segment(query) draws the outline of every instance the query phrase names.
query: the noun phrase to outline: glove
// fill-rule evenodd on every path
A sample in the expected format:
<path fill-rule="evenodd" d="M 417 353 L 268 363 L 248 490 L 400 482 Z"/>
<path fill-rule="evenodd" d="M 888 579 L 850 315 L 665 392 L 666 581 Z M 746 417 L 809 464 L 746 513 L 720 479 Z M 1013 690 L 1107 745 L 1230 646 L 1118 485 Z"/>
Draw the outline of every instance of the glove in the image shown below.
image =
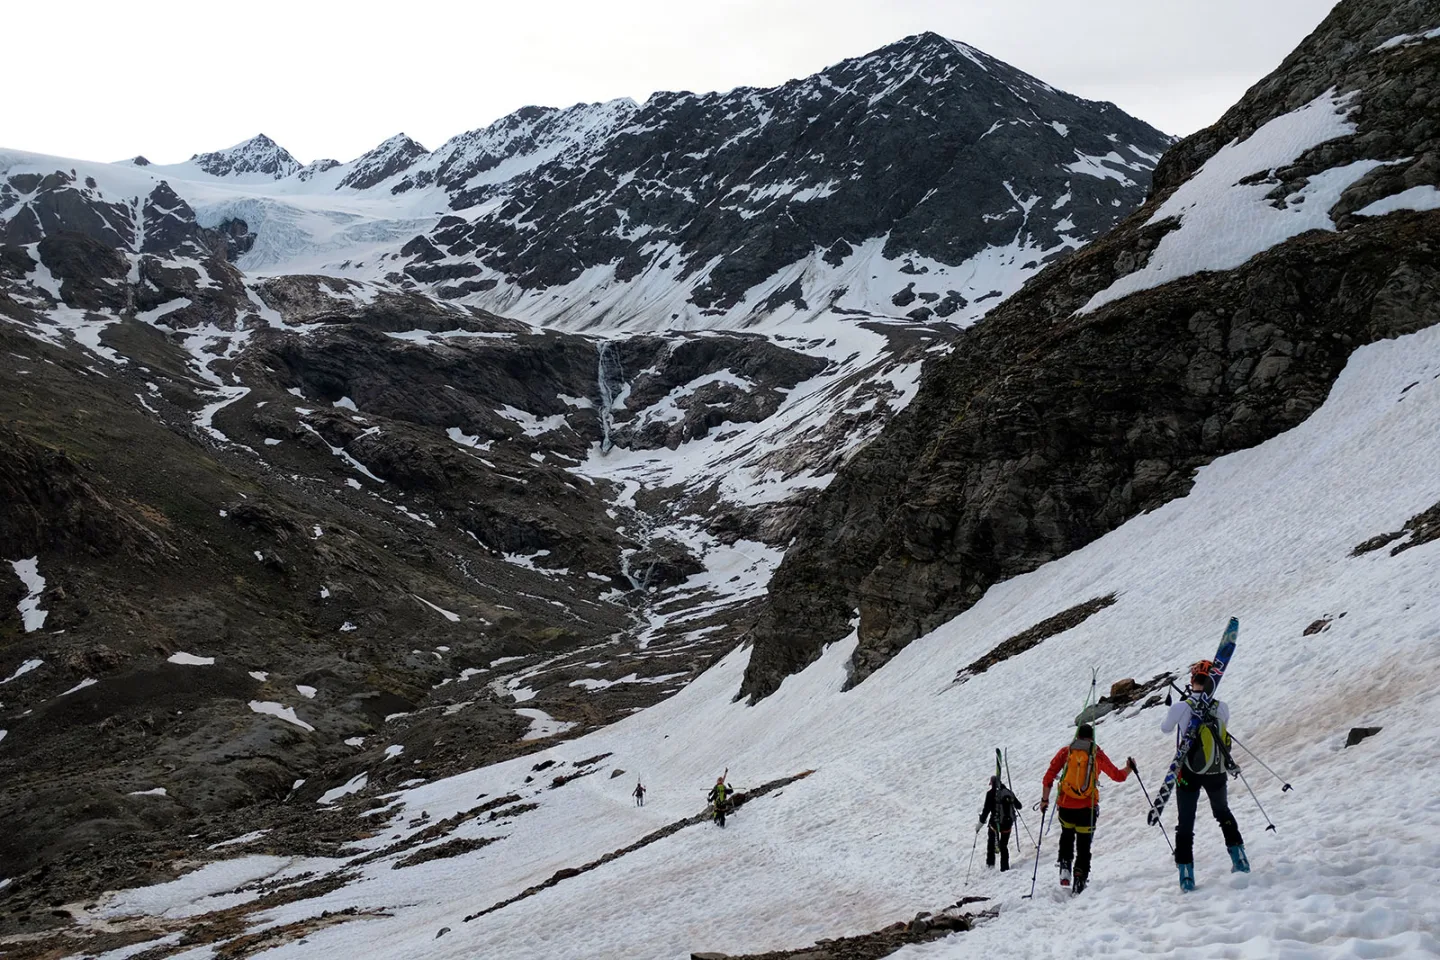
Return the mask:
<path fill-rule="evenodd" d="M 1136 762 L 1133 757 L 1127 757 L 1126 765 L 1129 770 L 1138 774 L 1138 768 Z"/>
<path fill-rule="evenodd" d="M 983 825 L 983 821 L 979 821 L 976 825 L 975 831 L 978 835 Z"/>

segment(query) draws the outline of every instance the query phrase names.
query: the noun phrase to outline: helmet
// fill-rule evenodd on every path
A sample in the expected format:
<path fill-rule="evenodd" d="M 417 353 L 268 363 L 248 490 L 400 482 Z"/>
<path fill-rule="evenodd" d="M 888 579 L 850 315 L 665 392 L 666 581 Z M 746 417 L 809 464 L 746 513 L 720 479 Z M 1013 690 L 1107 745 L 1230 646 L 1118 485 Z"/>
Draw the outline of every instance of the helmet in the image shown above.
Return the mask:
<path fill-rule="evenodd" d="M 1202 660 L 1191 666 L 1191 687 L 1200 686 L 1206 694 L 1214 693 L 1215 685 L 1214 677 L 1210 674 L 1213 667 L 1212 661 Z"/>

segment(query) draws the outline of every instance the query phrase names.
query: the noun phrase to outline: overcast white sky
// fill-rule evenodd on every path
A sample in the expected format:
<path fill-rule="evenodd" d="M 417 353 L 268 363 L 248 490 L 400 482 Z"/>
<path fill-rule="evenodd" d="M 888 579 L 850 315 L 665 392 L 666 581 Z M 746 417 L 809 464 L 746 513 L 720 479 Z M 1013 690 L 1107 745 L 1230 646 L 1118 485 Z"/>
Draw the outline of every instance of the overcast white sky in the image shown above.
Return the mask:
<path fill-rule="evenodd" d="M 455 134 L 486 124 L 525 104 L 560 106 L 627 96 L 641 101 L 655 90 L 723 90 L 743 85 L 773 86 L 926 29 L 965 41 L 1068 92 L 1112 102 L 1167 132 L 1184 135 L 1211 123 L 1319 23 L 1335 0 L 570 0 L 404 0 L 386 3 L 255 0 L 75 0 L 62 4 L 12 0 L 6 4 L 5 74 L 12 92 L 0 114 L 0 146 L 94 160 L 117 160 L 140 153 L 161 164 L 267 133 L 304 162 L 324 156 L 346 161 L 402 130 L 432 149 Z"/>

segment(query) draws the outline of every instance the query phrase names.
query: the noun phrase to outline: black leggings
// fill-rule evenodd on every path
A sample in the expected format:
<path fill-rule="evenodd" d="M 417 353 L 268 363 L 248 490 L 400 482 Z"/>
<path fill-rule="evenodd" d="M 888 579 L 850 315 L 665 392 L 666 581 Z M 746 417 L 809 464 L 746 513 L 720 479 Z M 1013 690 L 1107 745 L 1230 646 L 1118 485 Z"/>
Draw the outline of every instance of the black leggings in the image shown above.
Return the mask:
<path fill-rule="evenodd" d="M 1241 845 L 1243 840 L 1233 815 L 1228 807 L 1226 776 L 1223 772 L 1203 775 L 1183 771 L 1177 780 L 1175 793 L 1178 817 L 1175 833 L 1175 863 L 1182 865 L 1193 864 L 1194 826 L 1200 792 L 1203 787 L 1208 798 L 1213 815 L 1220 826 L 1227 847 Z"/>
<path fill-rule="evenodd" d="M 997 831 L 993 824 L 987 830 L 987 847 L 986 860 L 987 866 L 994 866 L 998 844 L 1001 868 L 1002 872 L 1009 869 L 1009 845 L 1011 833 L 1011 828 L 1005 828 Z"/>
<path fill-rule="evenodd" d="M 1070 866 L 1074 854 L 1074 866 L 1073 873 L 1075 877 L 1087 877 L 1090 869 L 1092 839 L 1095 826 L 1098 820 L 1098 807 L 1074 809 L 1059 807 L 1058 812 L 1061 828 L 1059 851 L 1059 863 L 1063 866 Z"/>

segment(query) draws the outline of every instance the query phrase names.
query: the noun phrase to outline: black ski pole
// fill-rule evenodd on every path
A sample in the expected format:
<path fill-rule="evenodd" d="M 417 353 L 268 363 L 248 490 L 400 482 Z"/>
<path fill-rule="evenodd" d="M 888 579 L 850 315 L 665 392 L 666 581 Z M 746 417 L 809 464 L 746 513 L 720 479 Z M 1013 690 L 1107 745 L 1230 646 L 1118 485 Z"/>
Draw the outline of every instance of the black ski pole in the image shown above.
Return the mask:
<path fill-rule="evenodd" d="M 1013 796 L 1013 783 L 1008 766 L 1008 748 L 1004 753 L 1003 757 L 1008 788 Z M 1016 814 L 1032 843 L 1036 842 L 1034 837 L 1029 830 L 1023 818 L 1023 814 L 1019 808 L 1017 800 Z M 1019 848 L 1018 835 L 1017 838 L 1017 852 Z"/>
<path fill-rule="evenodd" d="M 973 861 L 978 844 L 979 828 L 975 832 L 975 837 L 972 843 L 972 851 L 967 869 L 965 884 L 962 889 L 967 889 L 973 866 Z"/>
<path fill-rule="evenodd" d="M 1230 738 L 1231 742 L 1245 750 L 1247 754 L 1264 768 L 1269 773 L 1282 783 L 1282 792 L 1290 791 L 1293 789 L 1291 784 L 1287 782 L 1278 774 L 1266 764 L 1247 747 L 1231 734 Z"/>
<path fill-rule="evenodd" d="M 1278 832 L 1276 827 L 1270 819 L 1264 809 L 1248 782 L 1243 773 L 1237 765 L 1235 771 L 1245 785 L 1252 798 L 1267 822 L 1266 831 Z"/>
<path fill-rule="evenodd" d="M 1149 806 L 1153 809 L 1153 803 L 1147 790 L 1144 785 L 1137 768 L 1133 766 L 1130 768 L 1135 775 Z M 1162 822 L 1157 820 L 1157 825 L 1171 850 L 1172 854 L 1174 853 L 1174 848 L 1169 836 Z"/>
<path fill-rule="evenodd" d="M 1041 830 L 1039 839 L 1036 843 L 1036 856 L 1034 869 L 1032 873 L 1032 887 L 1030 893 L 1022 896 L 1023 899 L 1033 898 L 1036 884 L 1038 879 L 1038 866 L 1040 858 L 1041 848 L 1041 844 L 1047 828 L 1044 812 L 1042 810 L 1042 819 L 1040 823 Z M 1053 822 L 1054 814 L 1050 813 L 1050 821 Z"/>

